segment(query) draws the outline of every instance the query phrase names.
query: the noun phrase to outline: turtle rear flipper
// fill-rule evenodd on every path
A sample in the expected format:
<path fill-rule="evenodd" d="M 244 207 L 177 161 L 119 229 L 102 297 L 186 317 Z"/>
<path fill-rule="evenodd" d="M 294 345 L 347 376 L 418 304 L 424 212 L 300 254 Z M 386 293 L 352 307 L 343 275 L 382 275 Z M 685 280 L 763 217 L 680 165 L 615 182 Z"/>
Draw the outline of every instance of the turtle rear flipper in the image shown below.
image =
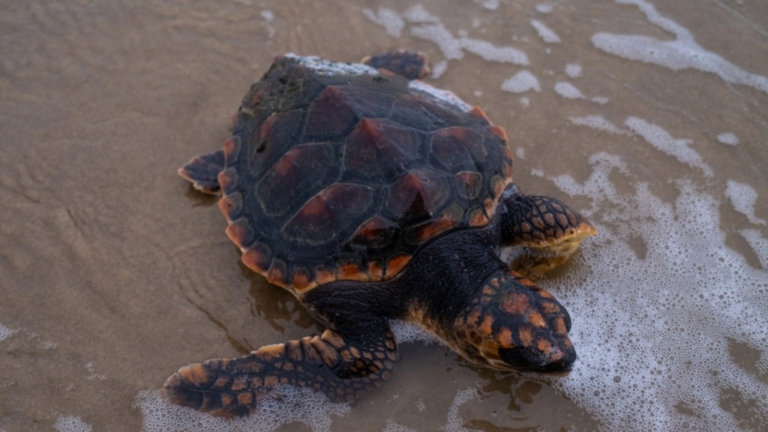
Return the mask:
<path fill-rule="evenodd" d="M 567 261 L 586 237 L 597 234 L 596 230 L 587 219 L 575 210 L 556 199 L 544 196 L 531 196 L 525 195 L 514 185 L 509 188 L 510 193 L 505 199 L 507 213 L 502 217 L 503 244 L 525 247 L 524 253 L 517 257 L 510 266 L 517 272 L 531 278 L 537 278 Z"/>
<path fill-rule="evenodd" d="M 397 75 L 403 76 L 409 80 L 422 79 L 426 77 L 430 72 L 427 57 L 424 53 L 401 50 L 397 50 L 380 55 L 366 57 L 360 62 L 377 69 L 385 69 Z"/>
<path fill-rule="evenodd" d="M 194 158 L 177 171 L 180 176 L 192 183 L 194 188 L 204 193 L 217 195 L 221 189 L 218 181 L 218 174 L 225 169 L 225 155 L 223 149 L 215 152 Z"/>
<path fill-rule="evenodd" d="M 399 357 L 394 337 L 383 318 L 376 321 L 346 325 L 341 334 L 327 329 L 322 336 L 306 337 L 296 341 L 263 347 L 248 356 L 236 359 L 217 359 L 184 367 L 167 380 L 164 387 L 172 402 L 223 417 L 233 417 L 247 415 L 268 398 L 280 398 L 280 384 L 306 387 L 323 392 L 334 402 L 349 402 L 354 400 L 362 393 L 376 388 L 389 378 Z"/>

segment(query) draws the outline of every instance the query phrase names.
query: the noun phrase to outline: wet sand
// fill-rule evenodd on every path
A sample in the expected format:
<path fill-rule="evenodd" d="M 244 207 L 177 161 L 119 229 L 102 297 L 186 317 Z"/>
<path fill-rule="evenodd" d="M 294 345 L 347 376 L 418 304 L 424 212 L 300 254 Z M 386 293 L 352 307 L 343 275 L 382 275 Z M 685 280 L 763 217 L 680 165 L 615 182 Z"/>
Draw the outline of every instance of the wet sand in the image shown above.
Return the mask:
<path fill-rule="evenodd" d="M 756 1 L 644 2 L 423 1 L 421 16 L 410 2 L 224 1 L 2 1 L 0 20 L 0 373 L 0 431 L 54 430 L 141 430 L 149 427 L 139 392 L 159 389 L 167 377 L 188 362 L 243 355 L 263 345 L 300 338 L 323 330 L 290 295 L 240 265 L 238 249 L 223 235 L 226 224 L 213 198 L 198 195 L 175 173 L 179 166 L 195 155 L 217 149 L 228 136 L 226 125 L 248 87 L 266 71 L 275 55 L 291 52 L 349 62 L 394 48 L 420 49 L 447 68 L 431 82 L 480 107 L 509 133 L 517 183 L 528 192 L 555 196 L 588 213 L 602 231 L 573 261 L 541 283 L 565 303 L 574 318 L 574 341 L 582 358 L 571 377 L 562 380 L 476 369 L 441 346 L 404 343 L 397 372 L 380 391 L 353 404 L 345 416 L 332 416 L 332 430 L 435 430 L 453 421 L 461 431 L 566 430 L 677 428 L 687 425 L 716 431 L 728 425 L 748 430 L 768 429 L 768 228 L 768 92 L 763 81 L 768 74 L 768 7 Z M 502 90 L 502 84 L 523 69 L 536 77 L 538 89 L 517 93 Z M 667 46 L 649 41 L 679 41 L 706 67 L 690 68 Z M 654 61 L 620 53 L 622 40 L 615 35 L 643 35 L 632 42 Z M 551 43 L 531 22 L 540 21 L 561 40 Z M 525 53 L 527 65 L 518 60 L 504 46 Z M 738 70 L 724 69 L 717 58 L 700 53 L 714 53 Z M 281 430 L 310 430 L 294 422 Z M 627 400 L 637 405 L 637 412 L 628 416 Z"/>

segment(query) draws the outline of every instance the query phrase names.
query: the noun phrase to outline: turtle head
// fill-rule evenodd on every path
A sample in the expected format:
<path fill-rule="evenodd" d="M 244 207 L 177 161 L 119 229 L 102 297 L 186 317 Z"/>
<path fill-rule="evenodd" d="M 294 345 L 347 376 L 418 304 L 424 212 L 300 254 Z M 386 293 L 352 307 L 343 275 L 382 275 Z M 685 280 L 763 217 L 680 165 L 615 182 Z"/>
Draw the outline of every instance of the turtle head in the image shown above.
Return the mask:
<path fill-rule="evenodd" d="M 564 307 L 548 292 L 535 286 L 532 282 L 515 273 L 499 273 L 486 281 L 476 296 L 459 315 L 454 323 L 455 347 L 466 358 L 472 362 L 500 370 L 519 370 L 543 372 L 570 372 L 576 357 L 576 352 L 568 336 L 571 325 L 570 316 Z"/>

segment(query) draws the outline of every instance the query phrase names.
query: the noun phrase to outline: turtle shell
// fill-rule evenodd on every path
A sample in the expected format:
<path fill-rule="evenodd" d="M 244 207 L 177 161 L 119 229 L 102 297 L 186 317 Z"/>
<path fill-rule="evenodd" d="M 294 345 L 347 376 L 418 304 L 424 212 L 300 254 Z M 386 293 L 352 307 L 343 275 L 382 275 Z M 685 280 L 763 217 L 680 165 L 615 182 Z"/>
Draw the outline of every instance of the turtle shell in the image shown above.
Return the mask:
<path fill-rule="evenodd" d="M 249 90 L 234 120 L 233 137 L 225 142 L 226 169 L 218 176 L 223 195 L 219 205 L 230 223 L 226 233 L 243 250 L 242 262 L 275 284 L 299 293 L 336 280 L 382 281 L 394 277 L 404 269 L 412 255 L 430 240 L 454 230 L 488 225 L 503 191 L 512 178 L 512 158 L 503 128 L 492 125 L 480 108 L 468 106 L 452 93 L 360 64 L 334 63 L 314 57 L 288 55 L 277 58 L 268 72 Z"/>

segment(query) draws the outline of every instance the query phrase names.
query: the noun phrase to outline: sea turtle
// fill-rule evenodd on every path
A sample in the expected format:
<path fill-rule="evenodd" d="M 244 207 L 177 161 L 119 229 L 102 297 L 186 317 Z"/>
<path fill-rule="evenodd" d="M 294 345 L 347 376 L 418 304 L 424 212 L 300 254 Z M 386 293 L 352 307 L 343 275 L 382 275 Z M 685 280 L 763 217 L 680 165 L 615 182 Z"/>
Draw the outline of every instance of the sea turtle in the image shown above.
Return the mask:
<path fill-rule="evenodd" d="M 577 356 L 568 334 L 572 319 L 551 293 L 535 286 L 524 274 L 540 274 L 566 261 L 584 238 L 597 232 L 581 214 L 551 197 L 525 195 L 512 181 L 512 159 L 504 129 L 491 123 L 482 110 L 417 79 L 426 76 L 426 59 L 422 54 L 398 51 L 364 59 L 364 64 L 341 63 L 290 54 L 277 57 L 265 75 L 250 88 L 232 122 L 233 133 L 222 150 L 192 159 L 179 173 L 202 192 L 221 193 L 220 208 L 228 220 L 227 235 L 242 251 L 242 263 L 295 295 L 328 328 L 322 335 L 266 346 L 242 358 L 210 360 L 182 368 L 165 382 L 165 390 L 173 402 L 222 416 L 246 415 L 283 383 L 320 390 L 336 401 L 349 401 L 387 381 L 400 358 L 389 320 L 413 321 L 445 342 L 469 362 L 497 369 L 557 372 L 570 370 Z M 511 266 L 498 258 L 502 246 L 523 246 L 525 254 Z"/>

